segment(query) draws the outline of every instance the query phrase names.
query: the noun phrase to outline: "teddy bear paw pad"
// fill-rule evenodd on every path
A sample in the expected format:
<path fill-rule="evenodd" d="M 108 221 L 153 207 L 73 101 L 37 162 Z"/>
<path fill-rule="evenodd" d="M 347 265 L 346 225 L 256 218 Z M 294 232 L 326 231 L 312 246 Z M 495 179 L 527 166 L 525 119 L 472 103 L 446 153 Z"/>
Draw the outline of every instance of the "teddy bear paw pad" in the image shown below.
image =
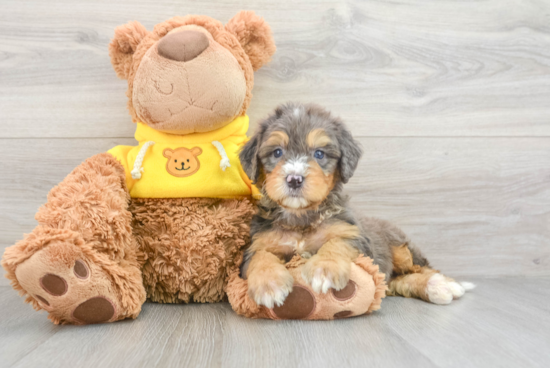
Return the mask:
<path fill-rule="evenodd" d="M 50 314 L 50 318 L 56 323 L 86 324 L 106 322 L 114 320 L 117 315 L 118 307 L 118 297 L 111 280 L 102 267 L 89 260 L 82 252 L 68 244 L 54 244 L 40 250 L 18 266 L 15 272 L 17 279 L 21 286 L 35 300 L 35 305 L 45 310 Z"/>
<path fill-rule="evenodd" d="M 53 296 L 61 296 L 66 293 L 68 288 L 67 283 L 63 278 L 58 276 L 54 274 L 47 274 L 41 278 L 40 278 L 39 282 L 42 288 L 45 291 Z"/>
<path fill-rule="evenodd" d="M 283 304 L 283 305 L 274 307 L 272 311 L 278 319 L 306 319 L 315 309 L 315 299 L 311 292 L 302 286 L 294 285 L 292 292 L 288 295 Z"/>
<path fill-rule="evenodd" d="M 354 282 L 350 280 L 346 286 L 343 289 L 339 290 L 331 289 L 331 291 L 335 299 L 342 301 L 348 300 L 354 297 L 357 289 L 355 282 Z"/>
<path fill-rule="evenodd" d="M 74 319 L 80 322 L 87 324 L 92 324 L 106 322 L 112 319 L 115 315 L 115 308 L 112 302 L 107 299 L 103 297 L 94 297 L 80 304 L 74 311 L 72 315 Z"/>

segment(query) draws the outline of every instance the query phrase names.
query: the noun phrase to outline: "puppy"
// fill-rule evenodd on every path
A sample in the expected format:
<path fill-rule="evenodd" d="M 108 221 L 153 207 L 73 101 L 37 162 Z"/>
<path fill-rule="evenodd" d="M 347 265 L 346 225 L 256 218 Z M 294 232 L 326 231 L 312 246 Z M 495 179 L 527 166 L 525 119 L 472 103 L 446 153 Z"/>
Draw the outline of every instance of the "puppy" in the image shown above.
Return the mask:
<path fill-rule="evenodd" d="M 349 209 L 347 196 L 342 193 L 342 186 L 352 177 L 362 153 L 361 148 L 341 121 L 319 106 L 289 103 L 281 106 L 258 126 L 257 131 L 241 151 L 240 158 L 244 170 L 261 191 L 263 195 L 251 225 L 252 244 L 246 249 L 240 275 L 248 280 L 249 294 L 256 303 L 271 308 L 275 305 L 281 305 L 292 289 L 294 280 L 284 265 L 296 254 L 308 259 L 302 269 L 302 277 L 318 293 L 327 293 L 330 289 L 341 290 L 347 285 L 352 261 L 360 254 L 371 257 L 385 275 L 389 286 L 388 294 L 419 298 L 437 304 L 447 304 L 463 295 L 470 284 L 460 284 L 431 268 L 428 262 L 400 229 L 383 220 L 372 218 L 360 218 Z"/>

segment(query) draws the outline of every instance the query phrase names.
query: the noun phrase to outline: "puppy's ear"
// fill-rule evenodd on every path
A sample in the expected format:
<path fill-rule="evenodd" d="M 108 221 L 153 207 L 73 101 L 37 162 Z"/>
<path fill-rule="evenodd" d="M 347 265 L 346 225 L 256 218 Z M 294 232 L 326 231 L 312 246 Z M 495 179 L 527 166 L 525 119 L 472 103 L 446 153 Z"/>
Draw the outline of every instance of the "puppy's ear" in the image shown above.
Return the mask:
<path fill-rule="evenodd" d="M 335 124 L 339 133 L 338 139 L 341 153 L 341 156 L 339 162 L 339 169 L 342 182 L 347 183 L 354 173 L 358 165 L 359 160 L 362 155 L 362 150 L 359 143 L 353 137 L 351 133 L 341 121 L 335 121 Z"/>
<path fill-rule="evenodd" d="M 254 185 L 256 184 L 258 179 L 260 175 L 260 168 L 259 149 L 261 142 L 262 136 L 262 132 L 256 132 L 252 137 L 245 145 L 239 154 L 239 158 L 243 169 Z"/>
<path fill-rule="evenodd" d="M 117 27 L 115 29 L 115 34 L 113 39 L 109 45 L 109 53 L 113 67 L 118 77 L 127 80 L 132 63 L 133 55 L 138 46 L 145 36 L 147 36 L 148 32 L 144 26 L 138 22 L 134 21 Z"/>
<path fill-rule="evenodd" d="M 279 116 L 276 114 L 270 116 L 259 124 L 254 134 L 241 150 L 239 156 L 243 169 L 254 185 L 256 184 L 261 174 L 261 161 L 259 155 L 260 147 L 263 141 L 263 138 L 267 129 Z"/>
<path fill-rule="evenodd" d="M 230 20 L 225 26 L 226 30 L 234 35 L 237 39 L 250 59 L 254 72 L 270 60 L 276 49 L 270 26 L 262 18 L 258 16 L 252 11 L 241 11 Z"/>

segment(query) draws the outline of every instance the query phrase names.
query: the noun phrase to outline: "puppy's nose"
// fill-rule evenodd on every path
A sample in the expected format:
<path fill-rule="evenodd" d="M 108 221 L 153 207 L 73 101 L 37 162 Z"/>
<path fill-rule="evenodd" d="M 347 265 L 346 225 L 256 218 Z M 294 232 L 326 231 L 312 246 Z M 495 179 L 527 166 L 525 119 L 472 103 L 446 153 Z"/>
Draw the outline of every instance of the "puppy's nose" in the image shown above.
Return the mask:
<path fill-rule="evenodd" d="M 187 30 L 187 31 L 176 32 L 166 36 L 161 39 L 158 44 L 158 52 L 160 56 L 171 60 L 187 62 L 193 59 L 200 55 L 209 45 L 209 41 L 206 35 L 203 32 Z"/>
<path fill-rule="evenodd" d="M 287 183 L 290 188 L 295 189 L 296 189 L 302 186 L 303 180 L 303 176 L 297 175 L 288 175 L 287 178 Z"/>

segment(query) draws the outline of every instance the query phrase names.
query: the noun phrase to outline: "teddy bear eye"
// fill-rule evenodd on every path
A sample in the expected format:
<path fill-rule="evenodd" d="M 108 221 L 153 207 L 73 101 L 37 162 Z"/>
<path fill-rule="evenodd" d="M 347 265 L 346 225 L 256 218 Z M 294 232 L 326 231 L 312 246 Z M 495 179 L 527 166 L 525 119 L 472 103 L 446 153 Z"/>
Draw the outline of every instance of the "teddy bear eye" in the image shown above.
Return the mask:
<path fill-rule="evenodd" d="M 189 162 L 189 159 L 187 159 L 187 162 Z"/>
<path fill-rule="evenodd" d="M 177 160 L 178 159 L 174 160 L 177 164 Z"/>

